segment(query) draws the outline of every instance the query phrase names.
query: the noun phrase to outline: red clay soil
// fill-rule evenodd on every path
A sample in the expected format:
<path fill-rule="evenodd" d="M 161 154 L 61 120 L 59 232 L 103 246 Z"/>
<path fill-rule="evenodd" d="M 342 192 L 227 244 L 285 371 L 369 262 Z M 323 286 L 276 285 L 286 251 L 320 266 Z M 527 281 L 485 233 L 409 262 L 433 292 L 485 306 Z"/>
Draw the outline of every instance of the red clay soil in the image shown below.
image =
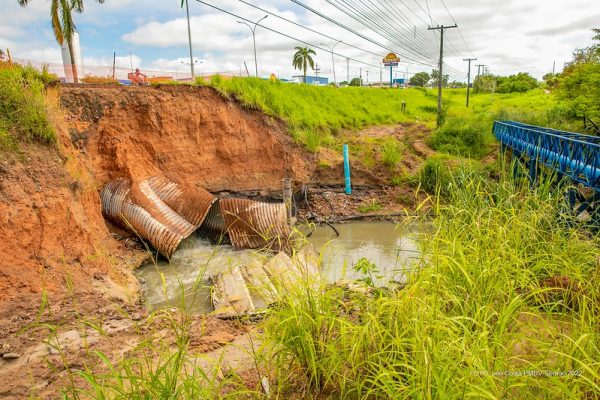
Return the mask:
<path fill-rule="evenodd" d="M 102 309 L 111 306 L 144 312 L 135 303 L 137 296 L 137 282 L 130 272 L 147 255 L 129 240 L 116 241 L 102 216 L 98 191 L 109 181 L 116 178 L 143 179 L 153 175 L 163 175 L 175 182 L 212 191 L 258 192 L 264 194 L 281 193 L 281 178 L 290 177 L 296 182 L 316 183 L 319 155 L 310 155 L 292 143 L 283 123 L 265 116 L 257 110 L 246 110 L 234 101 L 222 97 L 214 89 L 203 87 L 173 86 L 162 87 L 76 86 L 71 85 L 48 91 L 49 113 L 57 131 L 58 143 L 54 145 L 22 144 L 20 154 L 0 153 L 0 323 L 0 350 L 10 349 L 23 357 L 35 349 L 44 337 L 40 330 L 21 333 L 23 326 L 36 322 L 75 324 L 78 316 L 101 317 Z M 56 372 L 49 372 L 42 357 L 32 363 L 19 357 L 16 361 L 0 360 L 0 397 L 23 398 L 32 390 L 43 397 L 57 395 Z M 356 164 L 356 177 L 359 183 L 379 185 L 383 178 Z M 328 184 L 341 184 L 342 165 L 335 158 L 324 175 Z M 376 198 L 377 193 L 365 192 L 353 209 Z M 327 201 L 319 195 L 314 204 L 326 209 L 335 196 Z M 117 346 L 107 344 L 117 358 L 122 355 L 120 341 Z M 212 345 L 199 338 L 198 346 L 208 352 Z M 37 311 L 46 299 L 49 305 L 40 316 Z M 220 328 L 215 326 L 214 338 L 221 336 Z M 401 194 L 394 191 L 388 198 Z"/>
<path fill-rule="evenodd" d="M 69 110 L 66 116 L 70 135 L 75 145 L 85 152 L 91 164 L 96 184 L 100 186 L 113 179 L 123 177 L 135 180 L 154 175 L 163 175 L 177 183 L 194 185 L 214 192 L 226 190 L 241 191 L 281 191 L 281 178 L 290 177 L 299 182 L 308 178 L 302 149 L 294 146 L 282 123 L 267 117 L 259 111 L 243 109 L 236 101 L 225 99 L 212 88 L 183 86 L 145 87 L 108 87 L 70 86 L 61 88 L 60 99 L 64 110 Z"/>

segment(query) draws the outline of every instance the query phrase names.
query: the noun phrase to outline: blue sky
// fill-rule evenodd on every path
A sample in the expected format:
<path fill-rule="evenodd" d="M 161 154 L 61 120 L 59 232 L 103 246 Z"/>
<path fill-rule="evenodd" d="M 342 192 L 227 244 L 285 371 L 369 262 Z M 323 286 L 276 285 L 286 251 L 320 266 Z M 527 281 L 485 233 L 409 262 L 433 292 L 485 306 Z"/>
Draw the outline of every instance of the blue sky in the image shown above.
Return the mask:
<path fill-rule="evenodd" d="M 410 44 L 430 59 L 423 65 L 412 62 L 401 54 L 403 61 L 399 70 L 414 72 L 430 69 L 435 62 L 435 38 L 424 23 L 430 18 L 421 11 L 428 4 L 434 22 L 449 24 L 456 20 L 462 30 L 448 33 L 447 58 L 452 78 L 463 79 L 467 68 L 462 58 L 474 55 L 493 72 L 503 74 L 528 71 L 539 77 L 550 70 L 555 60 L 559 69 L 569 58 L 573 49 L 590 45 L 591 28 L 600 25 L 600 7 L 595 0 L 535 0 L 531 1 L 515 0 L 445 0 L 452 16 L 447 13 L 440 0 L 389 0 L 403 10 L 428 44 L 423 41 Z M 113 50 L 117 52 L 117 65 L 129 68 L 131 52 L 134 65 L 148 70 L 185 72 L 188 68 L 187 28 L 184 10 L 180 8 L 180 0 L 107 0 L 102 6 L 91 0 L 86 0 L 84 13 L 75 16 L 80 37 L 86 70 L 104 75 L 112 61 Z M 195 56 L 203 62 L 196 67 L 201 73 L 218 72 L 238 72 L 245 61 L 250 71 L 254 70 L 251 34 L 247 27 L 236 23 L 236 19 L 191 0 L 192 27 Z M 14 57 L 40 62 L 61 63 L 60 50 L 54 39 L 49 20 L 49 0 L 31 0 L 27 8 L 20 7 L 16 0 L 0 0 L 0 48 L 9 48 Z M 387 51 L 369 43 L 303 9 L 289 0 L 246 0 L 272 12 L 344 41 L 335 50 L 343 55 L 377 66 L 380 58 L 347 45 L 351 44 L 382 55 Z M 290 65 L 294 46 L 303 45 L 258 27 L 257 34 L 260 74 L 266 76 L 273 72 L 285 77 L 297 74 Z M 302 0 L 308 4 L 380 42 L 386 39 L 356 22 L 323 0 Z M 271 15 L 263 24 L 318 45 L 333 41 L 294 26 Z M 236 0 L 206 0 L 253 21 L 266 14 Z M 380 69 L 350 61 L 350 76 L 369 71 L 372 80 L 378 80 Z M 317 60 L 324 75 L 331 76 L 333 71 L 330 52 L 317 50 Z M 345 80 L 347 72 L 346 57 L 336 56 L 336 73 Z"/>

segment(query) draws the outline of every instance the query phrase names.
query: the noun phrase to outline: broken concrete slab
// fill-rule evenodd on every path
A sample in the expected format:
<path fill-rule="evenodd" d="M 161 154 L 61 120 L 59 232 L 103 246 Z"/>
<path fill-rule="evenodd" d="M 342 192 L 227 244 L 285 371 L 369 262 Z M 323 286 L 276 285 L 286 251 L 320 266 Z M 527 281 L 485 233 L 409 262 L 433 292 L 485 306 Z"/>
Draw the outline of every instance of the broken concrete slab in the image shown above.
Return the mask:
<path fill-rule="evenodd" d="M 239 267 L 232 268 L 224 273 L 218 274 L 210 277 L 210 280 L 213 284 L 212 301 L 215 309 L 214 314 L 218 316 L 227 317 L 238 316 L 251 313 L 256 310 L 248 288 Z"/>
<path fill-rule="evenodd" d="M 245 281 L 250 291 L 256 308 L 265 308 L 277 300 L 278 292 L 261 264 L 257 262 L 241 268 L 241 271 Z"/>

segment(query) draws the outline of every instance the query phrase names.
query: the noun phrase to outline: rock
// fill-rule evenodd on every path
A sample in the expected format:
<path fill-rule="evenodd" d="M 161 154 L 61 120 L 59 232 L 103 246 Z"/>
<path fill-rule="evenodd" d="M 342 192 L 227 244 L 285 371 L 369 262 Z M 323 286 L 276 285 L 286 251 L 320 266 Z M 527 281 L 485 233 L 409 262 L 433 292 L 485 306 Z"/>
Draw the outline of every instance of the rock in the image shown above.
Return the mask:
<path fill-rule="evenodd" d="M 141 317 L 140 313 L 134 313 L 131 315 L 131 319 L 134 321 L 138 321 L 142 319 L 142 315 Z"/>
<path fill-rule="evenodd" d="M 234 267 L 222 274 L 219 274 L 209 277 L 214 286 L 212 293 L 212 300 L 216 315 L 222 317 L 229 317 L 238 316 L 250 313 L 254 311 L 255 307 L 248 288 L 245 282 L 239 267 Z"/>
<path fill-rule="evenodd" d="M 8 353 L 3 354 L 3 359 L 7 360 L 11 360 L 20 358 L 21 356 L 20 354 L 12 352 Z"/>
<path fill-rule="evenodd" d="M 0 349 L 0 355 L 3 355 L 10 352 L 11 348 L 11 347 L 8 343 L 4 343 Z"/>

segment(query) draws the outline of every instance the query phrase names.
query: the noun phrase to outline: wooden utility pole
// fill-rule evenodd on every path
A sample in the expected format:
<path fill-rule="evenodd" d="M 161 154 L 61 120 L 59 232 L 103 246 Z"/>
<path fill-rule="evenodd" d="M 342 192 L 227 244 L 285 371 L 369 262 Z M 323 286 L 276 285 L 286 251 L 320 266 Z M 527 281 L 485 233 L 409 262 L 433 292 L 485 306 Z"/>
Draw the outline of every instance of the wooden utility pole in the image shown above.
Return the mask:
<path fill-rule="evenodd" d="M 466 58 L 468 59 L 463 59 L 463 61 L 468 61 L 468 73 L 467 78 L 468 76 L 467 89 L 466 106 L 467 108 L 469 107 L 470 89 L 471 68 L 471 61 L 475 61 L 478 59 L 476 58 Z"/>
<path fill-rule="evenodd" d="M 443 77 L 443 55 L 444 43 L 443 39 L 444 37 L 444 33 L 446 29 L 458 28 L 457 24 L 450 26 L 439 25 L 436 27 L 429 27 L 428 30 L 440 30 L 440 55 L 439 60 L 438 83 L 438 99 L 437 122 L 437 127 L 441 126 L 442 120 L 442 99 Z"/>
<path fill-rule="evenodd" d="M 485 67 L 485 65 L 481 64 L 478 64 L 474 66 L 477 66 L 478 70 L 477 76 L 478 78 L 481 74 L 481 67 Z"/>

